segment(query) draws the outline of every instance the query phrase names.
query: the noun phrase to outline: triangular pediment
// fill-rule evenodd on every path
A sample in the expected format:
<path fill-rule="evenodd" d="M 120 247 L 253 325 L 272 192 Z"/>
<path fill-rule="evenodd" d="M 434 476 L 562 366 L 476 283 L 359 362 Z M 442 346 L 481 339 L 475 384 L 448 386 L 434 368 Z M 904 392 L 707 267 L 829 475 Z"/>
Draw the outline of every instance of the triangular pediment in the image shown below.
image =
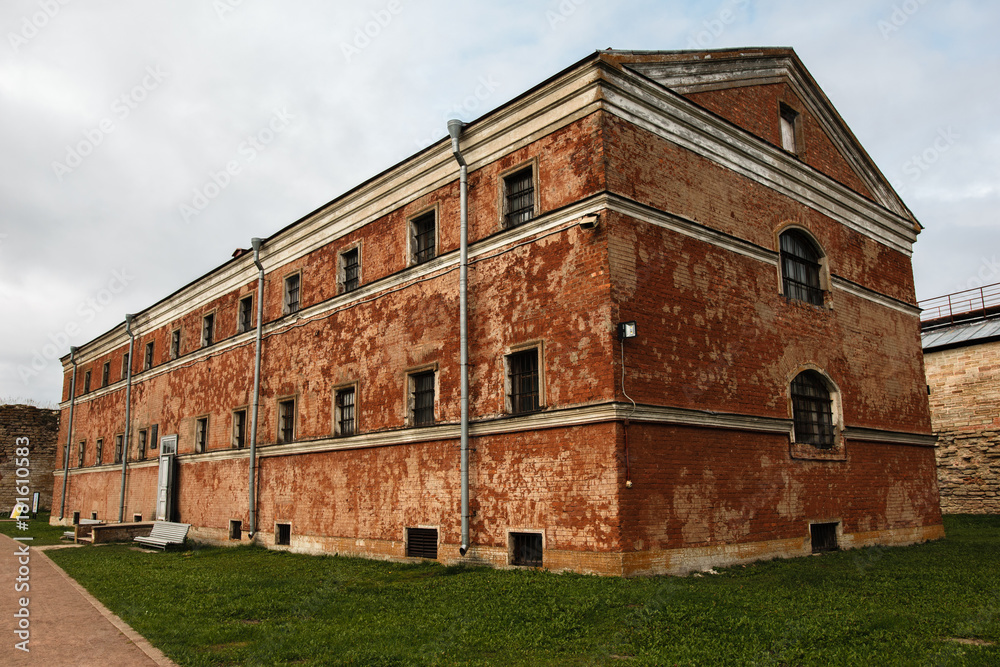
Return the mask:
<path fill-rule="evenodd" d="M 725 92 L 745 87 L 784 86 L 808 112 L 825 135 L 830 144 L 859 183 L 862 193 L 886 209 L 912 222 L 916 230 L 920 228 L 913 214 L 906 206 L 791 48 L 750 49 L 710 51 L 601 51 L 602 58 L 643 76 L 689 99 L 710 97 L 713 91 Z M 724 113 L 719 114 L 757 136 L 753 129 Z"/>

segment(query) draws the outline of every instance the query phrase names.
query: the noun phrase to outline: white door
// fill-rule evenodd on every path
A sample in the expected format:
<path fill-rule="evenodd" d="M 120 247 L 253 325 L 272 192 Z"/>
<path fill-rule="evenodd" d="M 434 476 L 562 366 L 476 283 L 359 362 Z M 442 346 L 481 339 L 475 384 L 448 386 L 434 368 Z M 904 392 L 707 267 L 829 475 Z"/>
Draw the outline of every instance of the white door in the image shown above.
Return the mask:
<path fill-rule="evenodd" d="M 172 479 L 172 462 L 173 456 L 169 455 L 161 455 L 159 462 L 158 485 L 157 497 L 156 520 L 163 521 L 169 521 L 168 514 L 169 510 L 168 503 Z"/>

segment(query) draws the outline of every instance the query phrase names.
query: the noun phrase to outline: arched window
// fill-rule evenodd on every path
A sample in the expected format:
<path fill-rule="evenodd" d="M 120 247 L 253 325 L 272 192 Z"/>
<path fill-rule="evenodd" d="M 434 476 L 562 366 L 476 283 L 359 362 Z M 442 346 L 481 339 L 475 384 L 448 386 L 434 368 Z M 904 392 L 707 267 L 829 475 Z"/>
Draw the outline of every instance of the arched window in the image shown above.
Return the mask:
<path fill-rule="evenodd" d="M 795 299 L 822 306 L 825 301 L 820 279 L 822 254 L 808 236 L 800 231 L 791 228 L 780 235 L 780 256 L 784 295 L 790 299 Z"/>
<path fill-rule="evenodd" d="M 835 427 L 833 415 L 833 402 L 827 384 L 821 374 L 812 370 L 806 370 L 796 375 L 791 385 L 791 393 L 795 438 L 795 442 L 812 445 L 820 449 L 831 449 L 835 443 Z"/>

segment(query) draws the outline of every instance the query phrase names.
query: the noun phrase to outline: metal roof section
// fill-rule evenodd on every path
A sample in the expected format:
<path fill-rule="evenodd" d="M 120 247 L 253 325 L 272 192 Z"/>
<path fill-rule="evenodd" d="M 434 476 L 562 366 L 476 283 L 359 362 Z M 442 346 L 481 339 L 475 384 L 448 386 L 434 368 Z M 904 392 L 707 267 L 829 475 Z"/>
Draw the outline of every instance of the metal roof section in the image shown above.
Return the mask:
<path fill-rule="evenodd" d="M 971 345 L 1000 339 L 1000 317 L 996 318 L 962 323 L 923 332 L 921 336 L 922 347 L 925 352 L 933 350 Z"/>

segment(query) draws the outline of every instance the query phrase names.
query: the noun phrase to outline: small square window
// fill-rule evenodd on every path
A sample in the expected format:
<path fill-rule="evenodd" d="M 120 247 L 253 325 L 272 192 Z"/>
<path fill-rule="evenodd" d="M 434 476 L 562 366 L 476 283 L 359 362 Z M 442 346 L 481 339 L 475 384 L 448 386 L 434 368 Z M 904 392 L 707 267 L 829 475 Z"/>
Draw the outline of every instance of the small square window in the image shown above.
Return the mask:
<path fill-rule="evenodd" d="M 508 228 L 517 226 L 530 220 L 534 217 L 535 207 L 535 193 L 533 167 L 529 166 L 503 178 L 504 196 L 504 225 Z"/>
<path fill-rule="evenodd" d="M 781 140 L 783 149 L 792 153 L 799 153 L 798 138 L 799 113 L 784 104 L 780 104 L 780 118 Z"/>
<path fill-rule="evenodd" d="M 438 555 L 438 530 L 431 528 L 406 528 L 406 557 L 412 557 L 432 559 L 437 559 Z"/>
<path fill-rule="evenodd" d="M 246 444 L 247 432 L 247 413 L 246 409 L 241 409 L 233 412 L 233 428 L 232 447 L 238 449 L 244 448 Z"/>
<path fill-rule="evenodd" d="M 195 428 L 195 453 L 201 453 L 205 452 L 207 448 L 208 430 L 208 416 L 196 419 Z"/>
<path fill-rule="evenodd" d="M 99 438 L 96 440 L 95 451 L 95 460 L 94 465 L 98 466 L 102 464 L 103 447 L 103 439 Z"/>
<path fill-rule="evenodd" d="M 154 352 L 155 346 L 154 341 L 151 341 L 146 344 L 145 348 L 144 367 L 145 370 L 148 370 L 152 368 L 154 363 Z"/>
<path fill-rule="evenodd" d="M 84 467 L 85 453 L 85 441 L 80 441 L 78 448 L 78 467 Z"/>
<path fill-rule="evenodd" d="M 411 264 L 421 264 L 434 258 L 436 254 L 436 228 L 435 211 L 430 211 L 410 221 L 411 233 Z"/>
<path fill-rule="evenodd" d="M 279 424 L 278 439 L 278 443 L 288 443 L 294 441 L 295 407 L 295 399 L 279 400 L 278 407 Z"/>
<path fill-rule="evenodd" d="M 354 435 L 356 431 L 356 390 L 353 386 L 337 390 L 335 396 L 335 434 L 338 436 L 347 436 Z"/>
<path fill-rule="evenodd" d="M 142 522 L 142 514 L 140 513 L 136 513 L 134 514 L 133 515 L 133 522 L 137 523 Z"/>
<path fill-rule="evenodd" d="M 508 410 L 514 414 L 526 413 L 536 411 L 540 409 L 539 350 L 535 348 L 514 353 L 507 356 L 508 386 Z"/>
<path fill-rule="evenodd" d="M 427 371 L 409 375 L 410 385 L 410 409 L 411 425 L 416 426 L 426 426 L 435 424 L 434 406 L 435 400 L 434 371 Z"/>
<path fill-rule="evenodd" d="M 110 372 L 110 362 L 104 362 L 102 370 L 102 381 L 101 386 L 105 387 L 109 384 Z"/>
<path fill-rule="evenodd" d="M 242 522 L 239 520 L 229 520 L 229 540 L 241 540 L 242 534 Z"/>
<path fill-rule="evenodd" d="M 361 268 L 360 247 L 355 247 L 340 254 L 340 275 L 341 291 L 345 293 L 353 291 L 359 288 L 361 283 Z"/>
<path fill-rule="evenodd" d="M 118 464 L 122 462 L 123 451 L 123 447 L 124 435 L 115 435 L 115 446 L 114 463 Z"/>
<path fill-rule="evenodd" d="M 145 428 L 138 431 L 138 445 L 137 460 L 145 460 L 146 456 L 146 451 L 148 436 L 148 432 Z"/>
<path fill-rule="evenodd" d="M 286 523 L 277 523 L 275 526 L 275 545 L 290 545 L 290 524 Z"/>
<path fill-rule="evenodd" d="M 837 530 L 838 523 L 833 522 L 831 523 L 815 523 L 810 525 L 811 549 L 812 553 L 818 553 L 828 551 L 834 551 L 838 550 Z"/>
<path fill-rule="evenodd" d="M 84 382 L 84 388 L 83 393 L 85 394 L 90 392 L 91 388 L 91 371 L 85 371 Z"/>
<path fill-rule="evenodd" d="M 300 274 L 293 274 L 285 278 L 284 287 L 284 307 L 283 311 L 286 315 L 300 311 L 300 289 L 301 281 Z"/>
<path fill-rule="evenodd" d="M 171 332 L 170 355 L 170 359 L 176 359 L 180 357 L 181 337 L 181 329 L 176 329 Z"/>
<path fill-rule="evenodd" d="M 202 347 L 211 346 L 215 340 L 215 317 L 214 312 L 203 316 L 202 337 Z"/>
<path fill-rule="evenodd" d="M 510 532 L 511 550 L 511 564 L 520 566 L 539 567 L 543 566 L 543 550 L 542 535 L 539 533 L 534 533 Z"/>
<path fill-rule="evenodd" d="M 240 299 L 239 306 L 239 332 L 243 333 L 254 329 L 253 295 L 249 295 Z"/>

